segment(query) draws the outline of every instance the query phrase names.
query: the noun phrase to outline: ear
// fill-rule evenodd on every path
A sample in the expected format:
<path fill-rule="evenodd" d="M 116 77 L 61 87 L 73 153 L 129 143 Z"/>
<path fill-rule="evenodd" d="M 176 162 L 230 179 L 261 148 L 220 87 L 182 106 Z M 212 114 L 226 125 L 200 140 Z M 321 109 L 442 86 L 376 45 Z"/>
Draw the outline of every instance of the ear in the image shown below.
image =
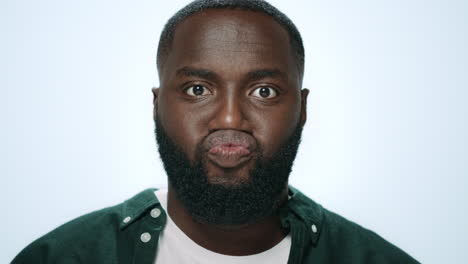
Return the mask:
<path fill-rule="evenodd" d="M 158 100 L 159 88 L 155 87 L 152 88 L 153 98 L 153 117 L 154 121 L 156 121 L 157 111 Z"/>
<path fill-rule="evenodd" d="M 301 108 L 300 121 L 302 128 L 305 124 L 307 119 L 307 98 L 309 94 L 309 90 L 305 88 L 301 90 Z"/>

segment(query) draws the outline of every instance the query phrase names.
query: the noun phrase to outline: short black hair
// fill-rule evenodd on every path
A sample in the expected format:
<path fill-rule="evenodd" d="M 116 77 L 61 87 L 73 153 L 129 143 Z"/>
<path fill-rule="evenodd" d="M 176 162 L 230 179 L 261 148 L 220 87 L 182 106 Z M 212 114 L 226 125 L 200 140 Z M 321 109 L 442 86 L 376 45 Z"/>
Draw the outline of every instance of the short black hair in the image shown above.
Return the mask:
<path fill-rule="evenodd" d="M 300 78 L 303 78 L 304 66 L 304 49 L 301 36 L 298 30 L 294 24 L 286 15 L 264 0 L 195 0 L 190 3 L 181 9 L 168 20 L 162 32 L 160 37 L 157 55 L 157 67 L 159 72 L 160 72 L 170 50 L 177 25 L 190 16 L 208 9 L 238 9 L 263 13 L 269 16 L 286 29 L 289 35 L 291 48 L 296 61 Z"/>

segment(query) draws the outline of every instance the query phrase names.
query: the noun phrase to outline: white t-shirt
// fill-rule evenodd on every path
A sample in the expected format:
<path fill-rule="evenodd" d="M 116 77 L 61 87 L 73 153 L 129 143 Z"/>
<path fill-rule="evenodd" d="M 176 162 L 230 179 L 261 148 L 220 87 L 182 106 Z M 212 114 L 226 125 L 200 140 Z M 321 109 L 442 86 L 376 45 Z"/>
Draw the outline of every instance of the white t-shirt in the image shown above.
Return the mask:
<path fill-rule="evenodd" d="M 159 242 L 156 254 L 155 264 L 221 264 L 230 264 L 275 263 L 287 263 L 288 258 L 291 245 L 291 238 L 289 234 L 279 243 L 272 248 L 263 252 L 257 254 L 244 256 L 233 256 L 220 254 L 209 250 L 199 245 L 189 238 L 172 220 L 167 214 L 167 222 L 165 227 L 159 237 Z M 161 190 L 154 191 L 163 208 L 167 213 L 167 190 Z"/>

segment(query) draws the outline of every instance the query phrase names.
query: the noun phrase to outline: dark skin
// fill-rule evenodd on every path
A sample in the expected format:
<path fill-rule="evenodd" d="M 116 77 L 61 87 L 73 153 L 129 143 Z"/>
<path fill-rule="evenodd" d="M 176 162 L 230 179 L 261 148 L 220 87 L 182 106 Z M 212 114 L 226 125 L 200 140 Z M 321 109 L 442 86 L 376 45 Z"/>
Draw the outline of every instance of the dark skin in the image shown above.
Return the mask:
<path fill-rule="evenodd" d="M 303 126 L 306 121 L 306 105 L 308 89 L 301 89 L 302 79 L 292 52 L 287 31 L 270 17 L 261 13 L 239 10 L 211 9 L 190 17 L 177 26 L 171 49 L 159 73 L 161 88 L 153 88 L 154 100 L 154 118 L 158 118 L 168 135 L 186 154 L 190 161 L 194 162 L 196 145 L 211 133 L 221 130 L 232 130 L 241 131 L 253 136 L 261 147 L 265 157 L 271 157 L 292 133 L 298 123 Z M 240 226 L 214 226 L 195 221 L 177 198 L 175 191 L 169 184 L 168 189 L 168 213 L 179 228 L 198 244 L 214 252 L 229 255 L 249 255 L 265 251 L 280 242 L 286 234 L 282 231 L 278 215 L 272 215 L 252 224 Z M 253 157 L 230 169 L 208 161 L 204 162 L 209 182 L 231 185 L 238 184 L 240 180 L 248 180 L 255 161 Z M 287 201 L 287 185 L 280 200 Z"/>

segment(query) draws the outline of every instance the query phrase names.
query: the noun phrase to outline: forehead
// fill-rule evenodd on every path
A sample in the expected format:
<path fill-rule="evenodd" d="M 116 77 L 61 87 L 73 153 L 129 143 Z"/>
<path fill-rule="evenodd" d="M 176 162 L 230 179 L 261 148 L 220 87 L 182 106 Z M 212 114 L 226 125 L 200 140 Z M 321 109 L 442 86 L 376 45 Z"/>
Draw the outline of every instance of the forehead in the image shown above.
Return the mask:
<path fill-rule="evenodd" d="M 187 18 L 176 27 L 171 47 L 163 70 L 165 74 L 169 74 L 184 66 L 193 66 L 211 69 L 215 68 L 221 71 L 226 68 L 232 70 L 246 70 L 254 68 L 277 68 L 292 75 L 296 75 L 297 71 L 287 31 L 271 17 L 263 13 L 236 9 L 208 9 Z"/>

